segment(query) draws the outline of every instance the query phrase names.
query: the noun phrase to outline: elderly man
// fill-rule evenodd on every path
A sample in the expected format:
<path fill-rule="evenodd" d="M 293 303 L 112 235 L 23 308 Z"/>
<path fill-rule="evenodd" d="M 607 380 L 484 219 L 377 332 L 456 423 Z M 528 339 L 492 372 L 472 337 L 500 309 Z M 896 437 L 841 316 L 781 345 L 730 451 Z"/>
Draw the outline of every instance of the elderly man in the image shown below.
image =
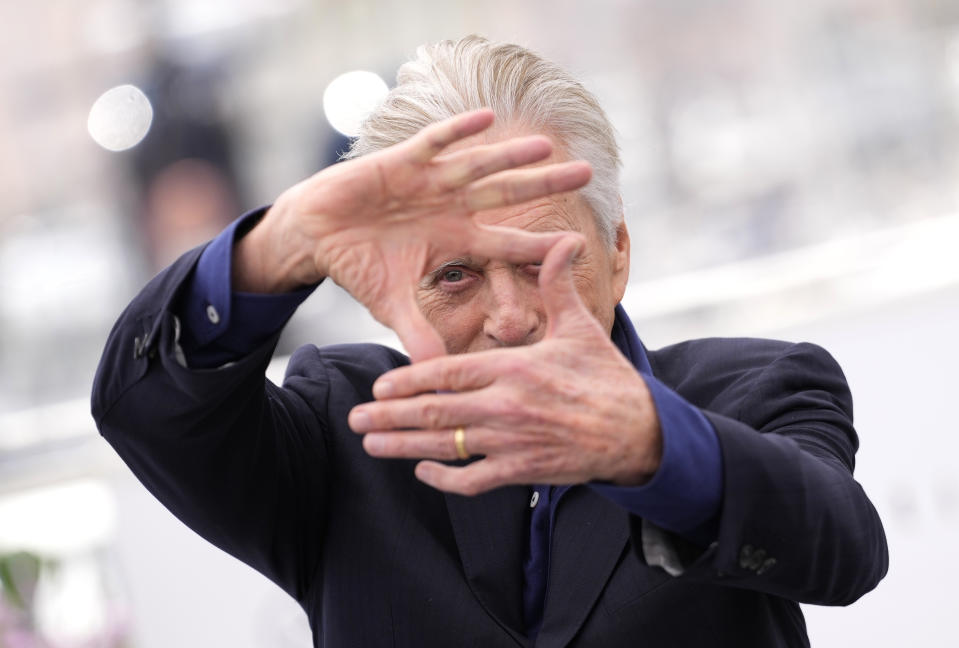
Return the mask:
<path fill-rule="evenodd" d="M 857 442 L 849 393 L 838 365 L 817 346 L 745 339 L 695 340 L 652 352 L 644 348 L 619 303 L 628 280 L 629 242 L 617 186 L 618 152 L 608 121 L 593 97 L 557 66 L 522 48 L 472 37 L 422 48 L 399 72 L 398 85 L 368 120 L 349 159 L 285 191 L 271 208 L 244 216 L 208 245 L 189 252 L 152 281 L 126 310 L 110 336 L 94 387 L 93 412 L 100 430 L 148 488 L 188 526 L 278 583 L 306 609 L 317 646 L 808 646 L 799 602 L 846 605 L 874 587 L 887 570 L 886 546 L 880 520 L 852 473 Z M 402 339 L 412 358 L 369 344 L 302 348 L 293 355 L 282 388 L 263 377 L 279 332 L 299 303 L 327 277 L 345 288 Z"/>

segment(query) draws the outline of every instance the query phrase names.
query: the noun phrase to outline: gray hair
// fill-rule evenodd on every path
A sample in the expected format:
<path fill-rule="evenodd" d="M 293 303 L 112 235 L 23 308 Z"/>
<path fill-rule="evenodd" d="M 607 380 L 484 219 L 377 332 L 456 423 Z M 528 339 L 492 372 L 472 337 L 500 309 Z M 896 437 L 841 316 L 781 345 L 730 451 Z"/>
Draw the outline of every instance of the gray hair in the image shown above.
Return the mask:
<path fill-rule="evenodd" d="M 397 85 L 368 117 L 345 157 L 351 158 L 387 148 L 409 138 L 427 125 L 466 111 L 487 107 L 492 108 L 499 124 L 519 124 L 557 138 L 571 158 L 589 161 L 593 170 L 592 181 L 579 191 L 596 216 L 599 232 L 610 246 L 616 241 L 616 229 L 623 219 L 619 182 L 619 152 L 612 126 L 594 96 L 561 67 L 520 46 L 494 43 L 475 35 L 455 41 L 448 40 L 418 48 L 414 59 L 402 65 L 397 72 Z"/>

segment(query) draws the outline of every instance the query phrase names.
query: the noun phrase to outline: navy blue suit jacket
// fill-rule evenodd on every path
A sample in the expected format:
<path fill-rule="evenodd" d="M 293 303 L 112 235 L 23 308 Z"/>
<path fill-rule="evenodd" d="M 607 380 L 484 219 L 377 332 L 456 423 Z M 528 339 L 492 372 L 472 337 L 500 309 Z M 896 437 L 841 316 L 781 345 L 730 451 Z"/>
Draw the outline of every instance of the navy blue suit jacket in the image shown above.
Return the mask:
<path fill-rule="evenodd" d="M 509 487 L 471 498 L 437 492 L 414 479 L 412 461 L 374 459 L 366 454 L 345 421 L 352 406 L 371 399 L 371 383 L 383 372 L 409 361 L 401 353 L 376 345 L 306 346 L 294 353 L 282 388 L 264 379 L 275 339 L 239 362 L 213 370 L 188 370 L 178 355 L 179 327 L 172 304 L 201 251 L 193 250 L 152 281 L 125 311 L 111 333 L 95 381 L 91 407 L 99 429 L 149 490 L 198 534 L 265 574 L 299 601 L 309 617 L 316 646 L 527 646 L 522 619 L 523 555 L 528 529 L 528 487 Z M 647 564 L 642 543 L 650 528 L 586 486 L 573 486 L 558 506 L 553 531 L 547 600 L 537 646 L 614 647 L 625 646 L 808 646 L 799 602 L 838 605 L 850 603 L 875 586 L 888 568 L 885 538 L 876 512 L 852 474 L 857 437 L 853 428 L 851 398 L 840 368 L 825 351 L 812 345 L 750 339 L 712 339 L 687 342 L 648 353 L 654 375 L 704 412 L 717 431 L 725 467 L 718 539 L 707 548 L 670 537 L 686 568 L 679 577 Z"/>

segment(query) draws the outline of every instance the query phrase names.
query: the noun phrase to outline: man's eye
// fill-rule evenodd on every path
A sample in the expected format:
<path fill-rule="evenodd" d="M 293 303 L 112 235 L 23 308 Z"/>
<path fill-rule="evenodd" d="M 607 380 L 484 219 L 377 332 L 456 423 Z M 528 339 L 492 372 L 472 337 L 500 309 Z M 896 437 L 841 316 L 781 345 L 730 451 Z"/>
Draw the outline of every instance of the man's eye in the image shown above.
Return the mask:
<path fill-rule="evenodd" d="M 453 269 L 449 269 L 444 272 L 442 276 L 444 281 L 451 282 L 457 282 L 462 280 L 464 276 L 463 270 Z"/>

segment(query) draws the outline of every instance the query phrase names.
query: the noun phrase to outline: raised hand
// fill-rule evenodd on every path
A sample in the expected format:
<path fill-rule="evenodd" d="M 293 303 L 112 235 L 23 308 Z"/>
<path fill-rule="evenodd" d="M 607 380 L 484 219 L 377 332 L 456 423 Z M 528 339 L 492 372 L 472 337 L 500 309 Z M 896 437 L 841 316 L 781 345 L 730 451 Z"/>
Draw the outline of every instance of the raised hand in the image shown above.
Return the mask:
<path fill-rule="evenodd" d="M 376 319 L 395 330 L 414 361 L 444 354 L 443 341 L 422 315 L 415 300 L 415 286 L 436 260 L 452 251 L 517 263 L 539 262 L 560 234 L 539 234 L 479 224 L 472 218 L 477 211 L 516 204 L 551 194 L 574 190 L 588 183 L 591 172 L 586 162 L 569 162 L 521 168 L 551 156 L 552 144 L 545 136 L 522 137 L 491 144 L 465 145 L 467 139 L 488 129 L 494 120 L 492 110 L 468 112 L 428 127 L 409 140 L 388 149 L 330 167 L 285 192 L 256 228 L 240 241 L 236 252 L 234 284 L 238 289 L 264 292 L 288 290 L 329 276 L 368 308 Z"/>
<path fill-rule="evenodd" d="M 528 483 L 563 484 L 599 480 L 625 485 L 637 485 L 649 480 L 658 467 L 662 454 L 661 432 L 653 401 L 642 378 L 611 342 L 608 335 L 584 305 L 575 288 L 570 266 L 580 244 L 577 236 L 567 234 L 549 250 L 539 275 L 539 285 L 549 324 L 544 338 L 533 345 L 436 358 L 386 373 L 373 385 L 376 402 L 359 405 L 350 414 L 350 426 L 364 435 L 364 446 L 372 456 L 422 458 L 415 473 L 421 480 L 441 490 L 472 495 L 507 484 Z M 464 427 L 466 452 L 485 457 L 460 468 L 433 461 L 458 458 L 454 430 Z"/>

